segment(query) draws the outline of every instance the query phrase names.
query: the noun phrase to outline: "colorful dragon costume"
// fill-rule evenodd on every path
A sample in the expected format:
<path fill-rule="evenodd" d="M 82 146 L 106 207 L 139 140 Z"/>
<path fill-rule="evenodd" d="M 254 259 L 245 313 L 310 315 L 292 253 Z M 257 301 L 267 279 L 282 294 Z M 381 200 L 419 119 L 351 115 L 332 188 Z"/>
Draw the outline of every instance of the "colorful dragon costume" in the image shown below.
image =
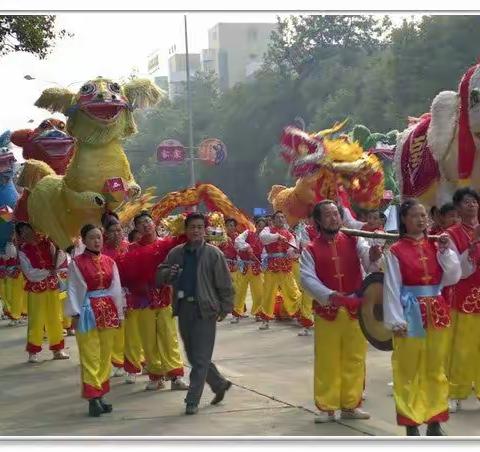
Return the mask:
<path fill-rule="evenodd" d="M 244 229 L 255 230 L 255 227 L 248 217 L 239 210 L 222 191 L 215 186 L 210 184 L 198 184 L 194 187 L 179 191 L 171 192 L 166 195 L 156 204 L 152 208 L 152 217 L 157 224 L 169 216 L 171 212 L 180 207 L 186 208 L 199 205 L 203 202 L 208 210 L 214 212 L 219 212 L 226 218 L 234 218 L 237 222 L 240 229 Z M 217 225 L 214 217 L 211 223 L 221 228 L 221 222 Z"/>
<path fill-rule="evenodd" d="M 0 137 L 0 254 L 5 253 L 5 247 L 8 242 L 12 240 L 14 227 L 13 222 L 13 210 L 19 197 L 18 193 L 13 182 L 15 158 L 9 147 L 11 136 L 10 131 L 5 131 Z"/>
<path fill-rule="evenodd" d="M 101 215 L 106 210 L 115 210 L 127 196 L 132 197 L 138 196 L 141 190 L 134 180 L 129 163 L 122 147 L 121 140 L 135 133 L 136 129 L 133 113 L 134 108 L 143 108 L 155 105 L 162 99 L 163 94 L 150 80 L 136 79 L 130 81 L 123 86 L 111 80 L 100 77 L 84 84 L 76 95 L 65 88 L 50 88 L 44 91 L 34 105 L 67 115 L 66 131 L 75 139 L 75 152 L 64 176 L 52 174 L 44 175 L 49 172 L 44 162 L 36 160 L 27 160 L 21 179 L 23 184 L 30 192 L 28 200 L 28 218 L 35 229 L 47 235 L 61 248 L 67 248 L 78 235 L 81 227 L 86 223 L 100 224 Z"/>
<path fill-rule="evenodd" d="M 341 200 L 344 205 L 354 203 L 362 208 L 370 209 L 379 207 L 384 195 L 384 175 L 382 165 L 378 157 L 374 153 L 365 152 L 358 142 L 354 142 L 346 135 L 334 137 L 345 125 L 345 121 L 329 129 L 313 134 L 309 134 L 295 127 L 288 127 L 284 129 L 282 136 L 281 143 L 285 150 L 282 154 L 283 158 L 290 164 L 291 175 L 297 179 L 295 186 L 290 188 L 280 185 L 274 185 L 268 195 L 268 200 L 272 205 L 274 209 L 283 211 L 287 218 L 289 225 L 294 226 L 301 220 L 307 217 L 316 203 L 323 199 Z"/>
<path fill-rule="evenodd" d="M 26 160 L 33 159 L 42 161 L 46 163 L 58 174 L 63 175 L 73 155 L 74 149 L 74 139 L 65 132 L 65 123 L 58 119 L 50 118 L 42 121 L 38 127 L 34 129 L 24 129 L 13 132 L 11 136 L 11 142 L 23 149 L 23 158 Z"/>
<path fill-rule="evenodd" d="M 480 189 L 480 160 L 477 155 L 480 150 L 480 64 L 476 64 L 467 70 L 460 82 L 458 91 L 442 91 L 433 100 L 430 111 L 419 118 L 409 118 L 409 127 L 398 136 L 394 165 L 402 197 L 418 197 L 426 206 L 439 205 L 450 200 L 453 192 L 459 187 L 469 185 L 476 189 Z"/>

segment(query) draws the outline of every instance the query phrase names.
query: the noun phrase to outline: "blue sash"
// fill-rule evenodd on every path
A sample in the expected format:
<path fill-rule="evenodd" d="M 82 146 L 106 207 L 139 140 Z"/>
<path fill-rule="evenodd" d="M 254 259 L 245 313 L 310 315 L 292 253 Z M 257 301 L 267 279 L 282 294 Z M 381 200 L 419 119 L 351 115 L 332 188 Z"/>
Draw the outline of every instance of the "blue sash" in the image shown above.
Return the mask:
<path fill-rule="evenodd" d="M 90 298 L 96 298 L 110 296 L 112 292 L 108 289 L 98 289 L 100 290 L 87 291 L 84 300 L 83 304 L 81 308 L 80 316 L 78 324 L 77 329 L 80 333 L 85 333 L 91 330 L 96 328 L 96 323 L 95 316 L 93 310 L 91 306 L 91 302 Z"/>
<path fill-rule="evenodd" d="M 423 325 L 420 307 L 418 300 L 419 297 L 435 297 L 441 294 L 441 285 L 425 285 L 423 286 L 402 286 L 401 291 L 401 303 L 403 307 L 405 319 L 407 323 L 407 337 L 425 337 L 425 331 Z"/>
<path fill-rule="evenodd" d="M 260 264 L 261 271 L 265 271 L 267 267 L 267 260 L 263 257 L 260 262 L 252 260 L 245 260 L 239 259 L 238 264 L 239 269 L 243 274 L 244 269 L 248 266 L 246 265 L 251 265 Z"/>
<path fill-rule="evenodd" d="M 67 291 L 68 289 L 68 280 L 64 280 L 60 278 L 59 279 L 59 292 L 62 293 Z"/>

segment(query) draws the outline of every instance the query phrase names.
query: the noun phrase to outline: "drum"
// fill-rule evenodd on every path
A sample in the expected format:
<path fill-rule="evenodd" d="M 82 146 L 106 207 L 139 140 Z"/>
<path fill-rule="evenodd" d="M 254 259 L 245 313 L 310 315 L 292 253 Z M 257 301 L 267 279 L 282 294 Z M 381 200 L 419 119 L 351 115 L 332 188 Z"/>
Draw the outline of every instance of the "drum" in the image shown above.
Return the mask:
<path fill-rule="evenodd" d="M 368 275 L 364 281 L 359 295 L 364 299 L 359 310 L 359 323 L 362 331 L 369 343 L 379 350 L 385 351 L 389 351 L 393 350 L 392 336 L 392 332 L 385 327 L 383 321 L 383 282 L 384 274 L 380 272 L 376 272 Z"/>

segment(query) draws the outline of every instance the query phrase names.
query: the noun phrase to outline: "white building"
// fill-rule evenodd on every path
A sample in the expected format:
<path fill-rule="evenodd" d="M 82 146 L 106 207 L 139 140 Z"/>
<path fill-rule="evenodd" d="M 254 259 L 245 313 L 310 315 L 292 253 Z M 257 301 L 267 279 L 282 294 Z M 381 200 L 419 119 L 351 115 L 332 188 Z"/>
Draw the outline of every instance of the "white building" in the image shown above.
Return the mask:
<path fill-rule="evenodd" d="M 255 73 L 261 67 L 264 55 L 267 51 L 272 31 L 276 29 L 276 24 L 272 23 L 219 23 L 209 30 L 209 48 L 201 51 L 201 58 L 202 70 L 215 72 L 219 80 L 219 86 L 222 91 L 231 88 L 238 83 L 244 82 L 253 77 Z"/>
<path fill-rule="evenodd" d="M 168 61 L 168 88 L 170 101 L 172 100 L 177 96 L 182 94 L 185 90 L 186 78 L 186 54 L 173 54 Z M 200 58 L 200 54 L 189 54 L 189 63 L 190 79 L 193 77 L 195 73 L 201 70 Z"/>

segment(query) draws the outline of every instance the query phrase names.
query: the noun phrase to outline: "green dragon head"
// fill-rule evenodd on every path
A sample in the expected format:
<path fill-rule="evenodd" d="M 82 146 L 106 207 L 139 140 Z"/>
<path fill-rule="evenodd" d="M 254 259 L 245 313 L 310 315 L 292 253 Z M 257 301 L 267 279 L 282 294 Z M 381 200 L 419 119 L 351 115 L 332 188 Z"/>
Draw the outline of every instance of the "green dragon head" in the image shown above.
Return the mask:
<path fill-rule="evenodd" d="M 365 125 L 356 125 L 351 132 L 351 137 L 352 141 L 357 141 L 364 150 L 373 152 L 380 157 L 384 168 L 385 180 L 385 190 L 391 190 L 395 196 L 399 194 L 399 189 L 395 177 L 392 164 L 394 152 L 398 134 L 398 130 L 392 130 L 386 133 L 372 133 Z"/>
<path fill-rule="evenodd" d="M 67 116 L 67 131 L 80 142 L 95 145 L 101 145 L 116 139 L 121 139 L 136 133 L 136 126 L 133 115 L 133 110 L 137 108 L 145 108 L 155 105 L 165 96 L 164 92 L 157 88 L 149 79 L 135 79 L 123 85 L 109 79 L 99 77 L 83 84 L 78 93 L 74 93 L 65 88 L 49 88 L 43 91 L 40 97 L 35 103 L 36 107 L 44 108 L 52 112 L 61 112 Z"/>

